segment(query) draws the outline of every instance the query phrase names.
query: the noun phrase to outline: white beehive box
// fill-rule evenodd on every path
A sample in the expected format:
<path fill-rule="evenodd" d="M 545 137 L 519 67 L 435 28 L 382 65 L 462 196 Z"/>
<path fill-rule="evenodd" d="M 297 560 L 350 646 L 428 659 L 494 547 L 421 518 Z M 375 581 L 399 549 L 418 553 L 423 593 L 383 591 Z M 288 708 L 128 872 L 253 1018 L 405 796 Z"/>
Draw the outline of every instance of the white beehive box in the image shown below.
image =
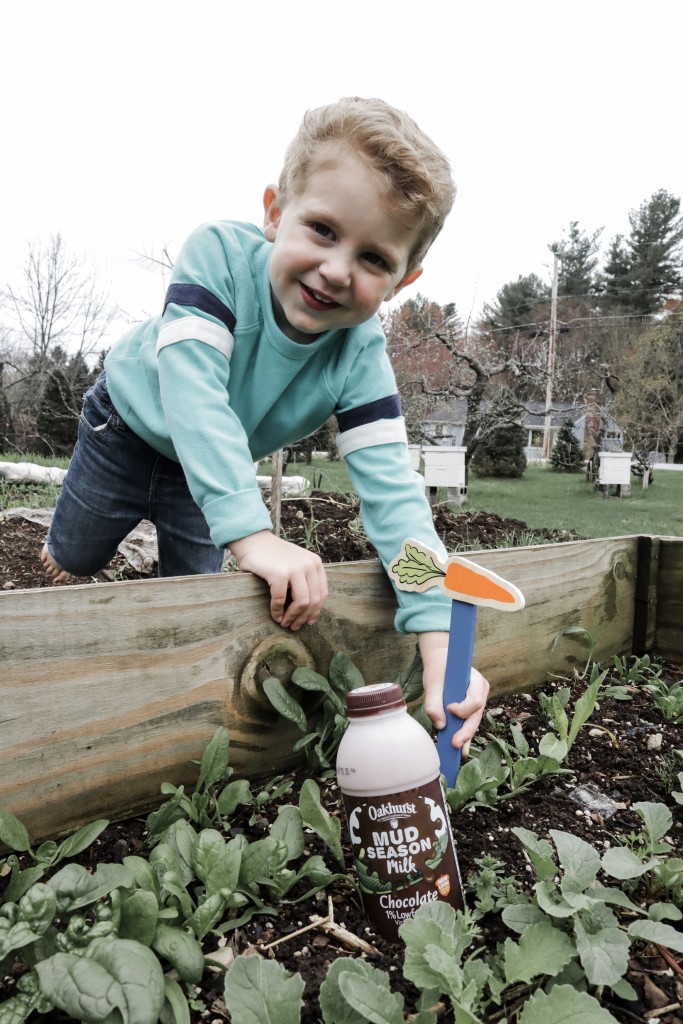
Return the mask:
<path fill-rule="evenodd" d="M 424 471 L 425 485 L 429 487 L 461 488 L 466 486 L 465 460 L 466 447 L 452 446 L 430 446 L 422 449 L 422 454 L 424 462 Z"/>
<path fill-rule="evenodd" d="M 421 457 L 421 446 L 418 444 L 408 444 L 408 448 L 410 455 L 412 469 L 418 473 L 420 469 Z"/>
<path fill-rule="evenodd" d="M 601 451 L 599 455 L 600 459 L 598 484 L 602 486 L 615 485 L 630 485 L 632 452 L 609 452 Z"/>

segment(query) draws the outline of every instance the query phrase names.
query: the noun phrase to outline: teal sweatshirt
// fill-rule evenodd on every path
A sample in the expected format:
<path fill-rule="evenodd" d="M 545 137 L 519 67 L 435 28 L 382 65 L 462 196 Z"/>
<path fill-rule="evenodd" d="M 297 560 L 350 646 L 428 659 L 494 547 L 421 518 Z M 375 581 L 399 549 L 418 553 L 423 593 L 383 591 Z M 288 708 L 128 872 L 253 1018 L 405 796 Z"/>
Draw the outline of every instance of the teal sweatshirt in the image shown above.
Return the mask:
<path fill-rule="evenodd" d="M 154 448 L 183 466 L 191 493 L 204 514 L 217 547 L 272 526 L 256 480 L 254 462 L 316 431 L 333 414 L 339 427 L 338 446 L 360 500 L 364 528 L 386 568 L 407 537 L 420 540 L 444 556 L 446 551 L 435 532 L 421 477 L 412 470 L 398 394 L 378 316 L 355 328 L 328 331 L 307 345 L 293 342 L 276 325 L 271 303 L 269 261 L 272 245 L 254 225 L 225 221 L 202 225 L 189 237 L 174 266 L 163 313 L 128 330 L 105 359 L 108 388 L 115 407 L 128 426 Z M 398 591 L 397 628 L 404 633 L 449 629 L 450 602 L 435 589 L 421 595 Z"/>

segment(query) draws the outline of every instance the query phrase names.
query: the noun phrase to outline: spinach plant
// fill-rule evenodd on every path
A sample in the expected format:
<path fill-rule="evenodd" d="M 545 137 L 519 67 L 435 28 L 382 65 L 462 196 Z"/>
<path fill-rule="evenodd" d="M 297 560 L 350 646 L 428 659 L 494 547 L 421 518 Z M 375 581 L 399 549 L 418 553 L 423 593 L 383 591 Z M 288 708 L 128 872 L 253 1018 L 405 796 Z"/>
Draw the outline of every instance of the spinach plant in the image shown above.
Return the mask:
<path fill-rule="evenodd" d="M 600 671 L 597 665 L 593 665 L 590 684 L 576 702 L 570 719 L 567 709 L 571 694 L 570 687 L 562 687 L 550 697 L 541 692 L 539 696 L 539 703 L 553 731 L 545 734 L 539 744 L 539 752 L 560 762 L 564 761 L 576 738 L 581 727 L 591 716 L 596 706 L 598 693 L 607 675 L 607 670 Z"/>

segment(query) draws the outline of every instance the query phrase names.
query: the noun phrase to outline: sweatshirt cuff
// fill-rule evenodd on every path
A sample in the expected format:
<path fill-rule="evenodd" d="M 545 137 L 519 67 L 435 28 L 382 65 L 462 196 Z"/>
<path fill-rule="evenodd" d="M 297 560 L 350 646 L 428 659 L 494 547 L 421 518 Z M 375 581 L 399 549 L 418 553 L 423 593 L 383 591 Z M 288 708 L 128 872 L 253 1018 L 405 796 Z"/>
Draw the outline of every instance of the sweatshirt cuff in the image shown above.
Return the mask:
<path fill-rule="evenodd" d="M 272 530 L 272 521 L 258 488 L 251 488 L 220 497 L 206 503 L 201 508 L 209 526 L 212 541 L 217 547 L 222 548 L 229 546 L 230 542 L 250 535 L 263 530 Z"/>

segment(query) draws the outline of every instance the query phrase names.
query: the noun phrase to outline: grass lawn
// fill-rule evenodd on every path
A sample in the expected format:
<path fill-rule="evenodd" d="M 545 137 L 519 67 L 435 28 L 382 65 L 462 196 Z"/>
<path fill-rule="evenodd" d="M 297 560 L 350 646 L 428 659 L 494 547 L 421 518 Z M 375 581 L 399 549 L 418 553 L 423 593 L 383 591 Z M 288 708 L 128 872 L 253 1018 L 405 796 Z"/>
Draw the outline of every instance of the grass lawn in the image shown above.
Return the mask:
<path fill-rule="evenodd" d="M 634 534 L 683 536 L 683 472 L 655 471 L 653 486 L 643 491 L 640 478 L 633 477 L 631 497 L 604 499 L 586 482 L 585 473 L 571 474 L 556 473 L 547 467 L 530 465 L 521 478 L 512 480 L 479 478 L 471 473 L 469 483 L 469 501 L 463 509 L 494 512 L 503 517 L 522 520 L 533 528 L 571 529 L 588 538 Z M 289 466 L 289 475 L 306 475 L 318 491 L 352 491 L 344 460 L 331 461 L 316 458 L 310 467 L 301 462 Z M 58 491 L 57 487 L 26 487 L 26 500 L 21 503 L 35 507 L 48 507 L 54 504 Z M 0 455 L 0 461 L 23 461 L 66 466 L 68 460 L 51 460 L 32 455 L 18 456 Z M 0 479 L 0 510 L 10 503 L 9 494 L 3 495 L 3 484 Z M 269 462 L 263 461 L 260 472 L 269 473 Z M 11 494 L 16 505 L 16 490 Z"/>
<path fill-rule="evenodd" d="M 654 485 L 643 491 L 641 479 L 633 476 L 631 497 L 604 499 L 587 481 L 584 473 L 570 474 L 557 473 L 545 466 L 529 465 L 521 478 L 509 480 L 477 477 L 471 473 L 469 483 L 469 502 L 462 508 L 494 512 L 503 517 L 522 520 L 533 528 L 571 529 L 588 538 L 637 534 L 683 536 L 683 472 L 655 471 Z M 312 467 L 300 463 L 290 466 L 289 473 L 308 476 L 318 490 L 351 490 L 349 478 L 343 461 L 314 460 Z"/>
<path fill-rule="evenodd" d="M 604 499 L 586 480 L 585 473 L 569 474 L 557 473 L 545 466 L 528 466 L 522 478 L 511 480 L 478 478 L 472 473 L 469 482 L 469 508 L 493 511 L 505 518 L 517 518 L 536 528 L 572 529 L 587 538 L 636 534 L 650 534 L 664 536 L 683 536 L 683 472 L 654 471 L 654 484 L 643 491 L 641 478 L 632 477 L 631 497 Z"/>

